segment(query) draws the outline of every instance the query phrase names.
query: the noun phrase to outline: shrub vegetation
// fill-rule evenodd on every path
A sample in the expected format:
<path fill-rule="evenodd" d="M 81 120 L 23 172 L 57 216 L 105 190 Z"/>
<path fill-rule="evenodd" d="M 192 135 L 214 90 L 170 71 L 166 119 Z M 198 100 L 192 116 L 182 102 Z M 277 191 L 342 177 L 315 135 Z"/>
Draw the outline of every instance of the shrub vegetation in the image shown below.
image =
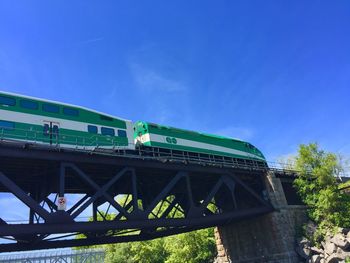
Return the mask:
<path fill-rule="evenodd" d="M 308 207 L 308 215 L 311 220 L 318 225 L 317 230 L 311 238 L 316 244 L 324 239 L 326 233 L 335 231 L 339 227 L 350 228 L 350 196 L 343 191 L 339 190 L 339 184 L 337 180 L 342 169 L 339 158 L 335 154 L 323 151 L 319 147 L 315 142 L 307 145 L 300 145 L 294 168 L 299 171 L 299 177 L 294 181 L 295 186 L 303 201 Z"/>

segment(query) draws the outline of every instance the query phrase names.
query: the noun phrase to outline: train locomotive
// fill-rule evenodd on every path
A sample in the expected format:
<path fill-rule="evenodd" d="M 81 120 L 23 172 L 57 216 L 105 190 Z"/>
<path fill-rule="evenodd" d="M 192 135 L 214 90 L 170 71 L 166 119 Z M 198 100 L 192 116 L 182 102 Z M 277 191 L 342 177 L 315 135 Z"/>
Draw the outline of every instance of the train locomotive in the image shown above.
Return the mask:
<path fill-rule="evenodd" d="M 58 102 L 41 99 L 5 92 L 0 92 L 0 140 L 19 141 L 27 143 L 52 146 L 63 148 L 79 150 L 92 150 L 103 149 L 113 151 L 127 150 L 129 152 L 135 151 L 140 148 L 152 149 L 156 148 L 158 152 L 183 154 L 221 158 L 233 158 L 239 160 L 256 161 L 266 165 L 265 156 L 254 146 L 248 142 L 226 137 L 186 130 L 140 121 L 134 122 L 82 107 Z"/>

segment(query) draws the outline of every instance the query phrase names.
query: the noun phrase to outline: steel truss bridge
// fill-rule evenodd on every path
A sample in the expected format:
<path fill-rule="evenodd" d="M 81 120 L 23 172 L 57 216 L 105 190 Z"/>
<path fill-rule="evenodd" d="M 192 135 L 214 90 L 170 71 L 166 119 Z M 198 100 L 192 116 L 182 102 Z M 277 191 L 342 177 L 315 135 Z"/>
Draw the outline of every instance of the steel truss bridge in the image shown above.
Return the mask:
<path fill-rule="evenodd" d="M 0 193 L 9 194 L 28 210 L 21 214 L 21 222 L 6 219 L 6 213 L 0 205 L 0 237 L 3 241 L 0 245 L 0 252 L 83 246 L 120 242 L 138 241 L 182 233 L 202 228 L 224 224 L 274 211 L 267 197 L 263 180 L 267 170 L 272 169 L 257 162 L 182 153 L 164 153 L 155 148 L 131 152 L 79 151 L 2 141 L 0 145 Z M 67 207 L 65 207 L 62 197 L 66 197 Z"/>

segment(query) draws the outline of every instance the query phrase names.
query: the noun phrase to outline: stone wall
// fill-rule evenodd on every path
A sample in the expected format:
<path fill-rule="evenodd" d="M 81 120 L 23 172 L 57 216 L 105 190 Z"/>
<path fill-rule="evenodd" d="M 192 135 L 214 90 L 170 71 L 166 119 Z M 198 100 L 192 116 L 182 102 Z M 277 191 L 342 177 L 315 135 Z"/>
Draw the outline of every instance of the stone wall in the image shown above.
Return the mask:
<path fill-rule="evenodd" d="M 289 263 L 300 262 L 295 250 L 296 239 L 297 235 L 306 219 L 306 210 L 305 206 L 288 205 L 285 197 L 280 179 L 275 177 L 273 173 L 269 173 L 266 177 L 265 181 L 269 197 L 276 211 L 269 214 L 247 220 L 216 228 L 215 232 L 218 254 L 216 261 L 217 263 L 238 262 L 250 262 Z"/>

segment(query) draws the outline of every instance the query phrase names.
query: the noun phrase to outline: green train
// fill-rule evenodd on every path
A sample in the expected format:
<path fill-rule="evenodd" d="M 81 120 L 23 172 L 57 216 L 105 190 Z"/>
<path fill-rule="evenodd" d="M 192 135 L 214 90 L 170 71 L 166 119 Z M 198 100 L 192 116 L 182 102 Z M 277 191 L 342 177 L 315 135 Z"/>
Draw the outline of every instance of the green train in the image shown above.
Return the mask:
<path fill-rule="evenodd" d="M 115 150 L 123 149 L 134 151 L 138 148 L 154 148 L 163 150 L 167 152 L 175 151 L 184 153 L 201 154 L 219 157 L 227 157 L 245 160 L 254 160 L 266 163 L 265 157 L 257 148 L 249 143 L 235 139 L 163 126 L 147 122 L 138 121 L 134 124 L 130 121 L 82 107 L 58 102 L 41 99 L 5 92 L 0 92 L 0 140 L 23 141 L 27 143 L 49 145 L 57 147 L 90 150 L 102 149 Z"/>
<path fill-rule="evenodd" d="M 225 156 L 235 158 L 254 160 L 261 161 L 265 161 L 264 155 L 254 146 L 250 143 L 235 139 L 214 135 L 186 130 L 140 121 L 139 121 L 134 124 L 135 135 L 135 144 L 172 150 L 205 154 L 215 156 Z"/>

